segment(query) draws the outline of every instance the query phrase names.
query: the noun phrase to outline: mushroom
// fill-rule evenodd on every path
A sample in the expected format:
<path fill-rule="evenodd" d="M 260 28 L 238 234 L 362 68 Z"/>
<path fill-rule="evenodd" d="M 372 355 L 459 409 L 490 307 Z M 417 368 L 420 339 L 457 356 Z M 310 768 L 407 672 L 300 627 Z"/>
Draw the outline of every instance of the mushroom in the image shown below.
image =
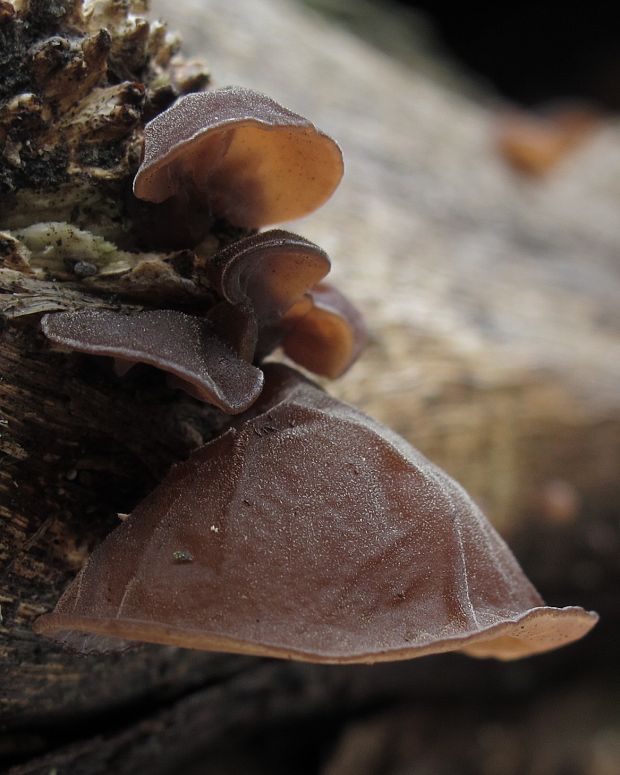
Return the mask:
<path fill-rule="evenodd" d="M 294 305 L 303 300 L 305 293 L 330 271 L 330 260 L 326 253 L 313 243 L 293 233 L 281 230 L 273 230 L 236 241 L 212 257 L 208 267 L 209 279 L 214 289 L 225 301 L 211 313 L 211 319 L 217 321 L 216 328 L 234 345 L 241 356 L 251 360 L 256 356 L 261 358 L 277 346 L 282 336 L 280 323 L 286 312 Z"/>
<path fill-rule="evenodd" d="M 505 111 L 496 123 L 495 133 L 498 149 L 504 159 L 515 171 L 535 177 L 540 177 L 551 171 L 568 155 L 584 143 L 601 124 L 601 117 L 592 106 L 576 103 L 559 103 L 538 114 L 515 110 Z"/>
<path fill-rule="evenodd" d="M 130 315 L 108 310 L 94 310 L 86 309 L 73 312 L 49 313 L 41 321 L 42 331 L 49 340 L 60 347 L 88 354 L 110 356 L 121 361 L 119 372 L 126 370 L 128 363 L 144 363 L 167 372 L 176 380 L 175 385 L 199 399 L 212 404 L 228 414 L 235 414 L 245 411 L 256 399 L 262 390 L 263 376 L 260 370 L 240 358 L 215 335 L 208 321 L 181 312 L 170 310 L 145 311 Z"/>
<path fill-rule="evenodd" d="M 291 309 L 285 322 L 291 322 L 292 328 L 282 341 L 283 350 L 292 360 L 313 372 L 333 379 L 342 376 L 358 358 L 367 340 L 367 330 L 361 315 L 348 299 L 334 287 L 326 283 L 318 283 L 307 295 L 311 303 L 309 310 L 304 312 L 303 305 Z"/>
<path fill-rule="evenodd" d="M 380 662 L 454 650 L 475 655 L 511 659 L 548 650 L 580 638 L 594 626 L 598 616 L 577 607 L 547 608 L 505 544 L 461 487 L 402 439 L 356 409 L 333 398 L 286 366 L 271 364 L 266 367 L 266 387 L 258 402 L 222 435 L 173 468 L 157 488 L 97 548 L 51 614 L 38 618 L 35 630 L 81 650 L 109 649 L 114 643 L 137 641 L 328 663 Z"/>
<path fill-rule="evenodd" d="M 339 183 L 344 170 L 341 151 L 336 142 L 316 128 L 311 122 L 283 107 L 265 95 L 240 87 L 227 87 L 213 91 L 186 95 L 146 125 L 144 136 L 144 157 L 134 181 L 134 193 L 138 198 L 157 203 L 176 197 L 198 201 L 215 217 L 223 217 L 236 226 L 254 228 L 297 218 L 312 212 L 329 198 Z"/>

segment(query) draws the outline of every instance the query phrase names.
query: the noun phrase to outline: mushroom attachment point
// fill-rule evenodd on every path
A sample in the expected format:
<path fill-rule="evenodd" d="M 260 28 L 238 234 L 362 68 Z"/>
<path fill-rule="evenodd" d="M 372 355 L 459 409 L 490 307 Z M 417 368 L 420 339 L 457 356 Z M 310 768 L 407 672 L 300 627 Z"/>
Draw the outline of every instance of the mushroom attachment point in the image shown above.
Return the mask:
<path fill-rule="evenodd" d="M 229 414 L 244 412 L 259 397 L 263 384 L 263 373 L 247 361 L 241 359 L 214 334 L 208 321 L 174 310 L 145 311 L 134 314 L 127 314 L 106 310 L 82 310 L 74 312 L 49 313 L 42 318 L 41 327 L 46 337 L 58 347 L 83 353 L 113 357 L 122 364 L 143 363 L 160 369 L 173 377 L 174 384 L 200 400 L 210 403 Z"/>
<path fill-rule="evenodd" d="M 547 608 L 496 531 L 460 486 L 397 435 L 354 408 L 335 399 L 288 367 L 272 364 L 265 367 L 266 385 L 260 400 L 222 435 L 173 468 L 161 483 L 95 551 L 53 612 L 37 619 L 35 630 L 82 651 L 105 649 L 135 641 L 330 663 L 379 662 L 455 650 L 478 656 L 511 659 L 549 650 L 580 638 L 594 626 L 598 617 L 579 608 Z M 179 562 L 179 552 L 192 561 Z"/>
<path fill-rule="evenodd" d="M 197 202 L 214 217 L 224 218 L 236 226 L 254 228 L 299 218 L 315 210 L 329 198 L 339 184 L 344 170 L 342 154 L 337 143 L 306 119 L 285 108 L 267 96 L 245 88 L 234 86 L 208 92 L 194 93 L 182 97 L 170 108 L 157 116 L 145 126 L 143 160 L 134 181 L 134 193 L 138 198 L 157 203 L 180 196 Z"/>
<path fill-rule="evenodd" d="M 304 238 L 287 231 L 273 230 L 236 241 L 211 258 L 208 269 L 210 283 L 224 301 L 212 311 L 211 316 L 216 326 L 241 355 L 251 360 L 264 357 L 278 345 L 285 332 L 282 321 L 289 309 L 301 302 L 307 312 L 311 305 L 303 296 L 330 271 L 330 259 L 323 250 Z"/>

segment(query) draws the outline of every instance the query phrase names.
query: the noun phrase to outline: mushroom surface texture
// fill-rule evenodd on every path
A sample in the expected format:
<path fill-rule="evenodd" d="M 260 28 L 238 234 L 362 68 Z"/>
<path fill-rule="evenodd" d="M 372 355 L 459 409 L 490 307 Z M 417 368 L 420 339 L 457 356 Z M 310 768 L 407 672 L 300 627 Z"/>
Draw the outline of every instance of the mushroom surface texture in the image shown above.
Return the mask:
<path fill-rule="evenodd" d="M 154 202 L 162 202 L 176 195 L 199 201 L 212 216 L 224 218 L 237 227 L 255 228 L 298 218 L 312 212 L 328 199 L 339 184 L 344 170 L 342 154 L 336 142 L 316 128 L 311 122 L 283 107 L 265 95 L 237 86 L 186 95 L 146 125 L 143 161 L 134 180 L 134 193 L 138 198 Z"/>
<path fill-rule="evenodd" d="M 308 296 L 311 302 L 311 308 L 304 314 L 303 310 L 297 320 L 295 310 L 291 310 L 292 327 L 282 342 L 284 352 L 294 361 L 314 373 L 334 379 L 343 375 L 357 360 L 367 341 L 367 331 L 362 315 L 342 293 L 328 283 L 320 283 L 309 291 Z"/>
<path fill-rule="evenodd" d="M 277 346 L 285 332 L 282 326 L 282 319 L 291 307 L 302 302 L 307 312 L 311 305 L 303 296 L 330 271 L 330 259 L 323 250 L 303 237 L 283 230 L 272 230 L 236 241 L 212 257 L 208 265 L 208 272 L 211 285 L 224 300 L 224 305 L 212 313 L 217 329 L 224 332 L 241 331 L 236 347 L 243 357 L 262 358 Z M 244 315 L 247 321 L 242 327 L 237 322 Z"/>
<path fill-rule="evenodd" d="M 265 368 L 266 384 L 260 400 L 222 435 L 173 468 L 164 480 L 94 552 L 51 614 L 38 618 L 35 630 L 82 651 L 96 650 L 138 641 L 329 663 L 373 663 L 453 650 L 507 660 L 546 651 L 580 638 L 594 626 L 598 617 L 579 608 L 547 608 L 505 544 L 461 487 L 400 437 L 356 409 L 332 397 L 291 369 L 272 363 Z"/>
<path fill-rule="evenodd" d="M 244 411 L 259 397 L 263 384 L 263 372 L 240 358 L 215 335 L 209 322 L 194 316 L 172 310 L 145 311 L 134 314 L 127 314 L 105 310 L 80 310 L 75 312 L 49 313 L 42 318 L 41 327 L 46 337 L 55 344 L 63 348 L 94 355 L 110 356 L 123 362 L 143 363 L 167 372 L 175 378 L 175 385 L 199 399 L 212 404 L 228 414 L 236 414 Z"/>

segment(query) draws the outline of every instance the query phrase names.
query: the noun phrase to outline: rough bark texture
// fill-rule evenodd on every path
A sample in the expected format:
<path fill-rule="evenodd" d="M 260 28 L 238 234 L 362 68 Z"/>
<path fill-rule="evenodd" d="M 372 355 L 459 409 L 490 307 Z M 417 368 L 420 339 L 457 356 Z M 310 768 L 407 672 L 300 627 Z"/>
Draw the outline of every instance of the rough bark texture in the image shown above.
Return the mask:
<path fill-rule="evenodd" d="M 493 151 L 491 110 L 448 92 L 284 0 L 237 1 L 159 0 L 154 8 L 182 31 L 190 54 L 207 53 L 219 86 L 234 82 L 260 89 L 312 119 L 342 143 L 348 170 L 345 183 L 329 205 L 296 228 L 332 253 L 335 280 L 366 312 L 373 334 L 368 353 L 348 376 L 331 389 L 394 427 L 454 475 L 479 499 L 498 528 L 513 535 L 520 557 L 549 601 L 597 607 L 604 617 L 600 632 L 577 648 L 509 668 L 451 657 L 372 669 L 321 668 L 147 647 L 121 656 L 92 659 L 69 655 L 30 633 L 33 617 L 50 608 L 91 549 L 155 482 L 169 464 L 197 443 L 196 428 L 212 433 L 212 418 L 161 385 L 137 378 L 120 384 L 106 369 L 83 358 L 48 352 L 31 325 L 7 326 L 0 343 L 0 547 L 0 713 L 4 730 L 1 752 L 18 761 L 58 749 L 14 772 L 238 772 L 412 773 L 414 760 L 431 772 L 450 772 L 422 753 L 446 745 L 433 730 L 450 726 L 450 744 L 484 773 L 532 771 L 532 758 L 500 758 L 507 747 L 519 753 L 534 736 L 548 752 L 548 772 L 560 772 L 568 760 L 560 731 L 550 737 L 535 729 L 538 716 L 559 731 L 566 718 L 590 717 L 576 772 L 609 774 L 620 739 L 612 689 L 598 694 L 598 670 L 613 678 L 613 650 L 606 644 L 618 627 L 618 464 L 620 460 L 619 229 L 620 132 L 611 123 L 545 182 L 531 183 L 515 178 Z M 408 708 L 386 717 L 378 711 L 385 702 L 409 702 Z M 547 705 L 566 708 L 564 717 L 549 715 Z M 357 758 L 362 744 L 371 747 L 362 766 Z"/>

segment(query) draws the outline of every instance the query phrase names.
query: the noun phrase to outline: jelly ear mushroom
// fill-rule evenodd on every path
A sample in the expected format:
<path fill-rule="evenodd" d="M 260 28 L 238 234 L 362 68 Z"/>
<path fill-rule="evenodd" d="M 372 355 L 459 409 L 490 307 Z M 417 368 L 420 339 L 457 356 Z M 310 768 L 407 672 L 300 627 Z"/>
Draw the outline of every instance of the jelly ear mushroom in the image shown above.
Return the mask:
<path fill-rule="evenodd" d="M 44 316 L 41 323 L 43 332 L 50 341 L 61 348 L 94 355 L 111 356 L 125 364 L 141 363 L 156 367 L 172 376 L 176 385 L 198 399 L 214 405 L 228 414 L 243 413 L 256 399 L 262 390 L 263 376 L 261 371 L 237 356 L 214 334 L 206 321 L 177 311 L 168 310 L 146 311 L 135 314 L 126 314 L 105 310 L 81 310 L 74 312 L 51 313 Z"/>
<path fill-rule="evenodd" d="M 454 650 L 506 660 L 545 651 L 580 638 L 594 626 L 598 617 L 579 608 L 547 608 L 507 547 L 461 487 L 398 436 L 354 408 L 336 400 L 289 368 L 271 363 L 265 367 L 266 385 L 260 400 L 225 433 L 173 468 L 164 480 L 97 549 L 63 595 L 54 612 L 36 620 L 35 630 L 80 650 L 109 649 L 114 642 L 143 641 L 200 649 L 280 657 L 313 662 L 348 663 L 389 661 Z"/>
<path fill-rule="evenodd" d="M 186 95 L 146 125 L 144 137 L 144 157 L 134 181 L 134 193 L 138 198 L 158 203 L 179 195 L 186 197 L 189 190 L 213 216 L 222 217 L 239 227 L 256 228 L 297 218 L 312 212 L 328 199 L 339 184 L 344 169 L 340 146 L 306 119 L 286 109 L 265 95 L 240 87 L 229 87 L 213 91 Z"/>
<path fill-rule="evenodd" d="M 291 329 L 282 342 L 283 351 L 297 363 L 316 374 L 334 379 L 343 375 L 358 358 L 367 341 L 367 330 L 361 315 L 348 299 L 334 287 L 326 283 L 320 283 L 309 292 L 310 307 L 306 312 L 301 304 L 291 309 L 285 320 L 285 324 L 291 324 Z"/>
<path fill-rule="evenodd" d="M 218 294 L 224 299 L 226 312 L 216 308 L 211 315 L 230 318 L 230 322 L 222 320 L 217 328 L 243 330 L 243 337 L 237 345 L 243 357 L 262 357 L 277 345 L 281 336 L 279 323 L 290 308 L 304 299 L 304 294 L 330 271 L 330 259 L 323 250 L 304 238 L 285 230 L 272 230 L 236 241 L 212 257 L 208 269 L 210 282 Z M 238 322 L 239 316 L 251 319 L 244 327 Z M 246 342 L 251 333 L 255 337 L 251 343 Z"/>

